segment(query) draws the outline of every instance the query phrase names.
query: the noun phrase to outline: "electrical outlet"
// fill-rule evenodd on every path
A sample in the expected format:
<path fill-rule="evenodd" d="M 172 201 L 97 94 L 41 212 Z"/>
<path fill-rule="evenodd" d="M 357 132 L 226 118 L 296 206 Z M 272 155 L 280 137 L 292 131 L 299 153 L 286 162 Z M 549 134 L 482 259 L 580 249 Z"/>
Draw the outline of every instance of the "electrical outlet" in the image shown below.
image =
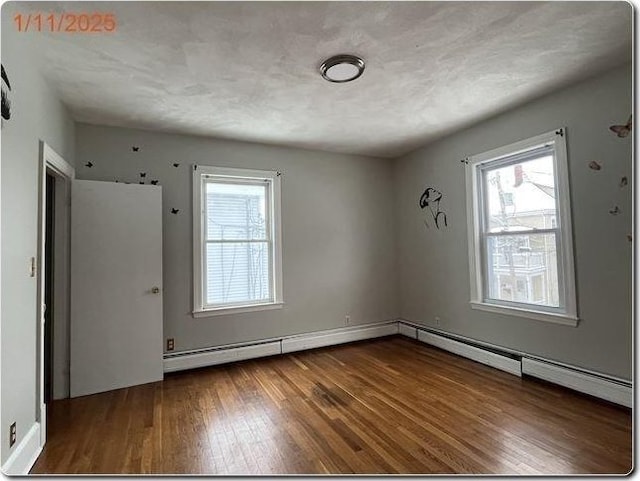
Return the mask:
<path fill-rule="evenodd" d="M 439 326 L 441 321 L 441 318 L 439 316 L 435 316 L 435 322 L 437 326 Z"/>
<path fill-rule="evenodd" d="M 173 351 L 175 347 L 175 343 L 174 338 L 168 338 L 167 341 L 167 351 Z"/>
<path fill-rule="evenodd" d="M 347 315 L 345 317 L 345 325 L 349 325 L 350 323 L 350 317 L 351 316 Z"/>
<path fill-rule="evenodd" d="M 9 447 L 11 447 L 15 444 L 17 435 L 16 425 L 16 421 L 10 426 L 9 439 Z"/>

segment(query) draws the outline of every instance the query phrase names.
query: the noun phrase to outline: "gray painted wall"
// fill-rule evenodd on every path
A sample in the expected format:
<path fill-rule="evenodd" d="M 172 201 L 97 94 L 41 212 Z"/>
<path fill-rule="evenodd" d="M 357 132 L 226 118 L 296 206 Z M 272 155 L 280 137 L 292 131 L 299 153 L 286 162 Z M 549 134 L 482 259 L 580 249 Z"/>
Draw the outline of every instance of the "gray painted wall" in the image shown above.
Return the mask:
<path fill-rule="evenodd" d="M 397 284 L 393 224 L 393 161 L 190 136 L 165 134 L 136 130 L 77 124 L 77 176 L 84 179 L 134 182 L 157 179 L 163 188 L 164 338 L 175 337 L 175 350 L 179 351 L 333 328 L 345 326 L 345 315 L 351 315 L 351 325 L 394 319 L 398 312 L 396 288 Z M 279 170 L 282 174 L 283 279 L 285 305 L 283 309 L 195 319 L 190 315 L 192 308 L 192 166 L 196 164 Z M 181 210 L 177 215 L 170 214 L 171 207 Z M 138 153 L 131 150 L 133 145 L 141 147 Z M 139 172 L 146 172 L 146 179 L 139 178 Z M 83 166 L 89 161 L 93 163 L 92 169 Z M 180 162 L 179 168 L 172 167 L 174 162 Z"/>
<path fill-rule="evenodd" d="M 437 142 L 397 160 L 395 166 L 395 213 L 400 283 L 400 314 L 402 318 L 469 337 L 627 379 L 631 378 L 632 356 L 631 307 L 632 245 L 625 236 L 632 231 L 632 186 L 619 188 L 619 180 L 625 174 L 631 182 L 632 154 L 632 138 L 619 139 L 607 128 L 613 124 L 625 124 L 631 110 L 631 66 L 625 66 L 533 102 Z M 472 310 L 469 305 L 469 274 L 465 180 L 465 169 L 460 159 L 548 131 L 566 125 L 570 176 L 579 315 L 581 319 L 578 327 L 568 327 L 517 317 Z M 445 196 L 441 206 L 448 216 L 449 227 L 441 230 L 425 228 L 418 202 L 420 195 L 427 186 L 437 187 Z M 604 165 L 601 171 L 590 170 L 587 165 L 593 159 Z M 614 217 L 607 211 L 617 203 L 623 213 Z M 436 326 L 434 316 L 441 316 L 441 324 Z"/>
<path fill-rule="evenodd" d="M 631 374 L 631 245 L 625 238 L 631 227 L 631 186 L 621 190 L 617 183 L 622 174 L 631 177 L 631 138 L 618 139 L 607 130 L 610 124 L 624 122 L 631 109 L 631 69 L 626 67 L 549 96 L 440 141 L 395 162 L 237 142 L 74 124 L 64 107 L 38 73 L 29 51 L 30 35 L 16 32 L 11 24 L 18 3 L 3 4 L 2 59 L 11 80 L 12 119 L 3 125 L 0 174 L 1 230 L 1 414 L 0 462 L 5 463 L 11 452 L 5 438 L 10 422 L 18 421 L 18 445 L 36 418 L 36 280 L 28 275 L 29 259 L 37 254 L 38 168 L 38 140 L 43 139 L 72 164 L 76 155 L 79 179 L 138 181 L 141 170 L 164 186 L 164 337 L 175 337 L 177 351 L 343 326 L 346 314 L 357 324 L 401 317 L 434 327 L 433 317 L 440 316 L 445 330 L 629 379 Z M 470 310 L 468 303 L 469 292 L 464 175 L 460 158 L 543 132 L 561 125 L 567 126 L 573 211 L 580 326 L 573 328 Z M 199 319 L 191 318 L 191 163 L 282 170 L 283 176 L 284 284 L 285 309 Z M 426 185 L 436 186 L 446 194 L 442 206 L 449 218 L 449 228 L 426 231 L 416 201 Z M 603 162 L 603 171 L 595 172 L 585 166 L 590 159 Z M 616 203 L 623 213 L 615 218 L 606 212 Z M 177 217 L 169 213 L 171 206 L 181 209 Z M 91 169 L 82 167 L 89 159 L 96 165 Z M 140 145 L 140 152 L 132 153 L 130 146 Z"/>
<path fill-rule="evenodd" d="M 2 7 L 2 61 L 11 82 L 12 115 L 10 120 L 4 123 L 1 134 L 2 138 L 0 175 L 1 205 L 1 296 L 0 300 L 1 332 L 1 400 L 0 453 L 1 463 L 5 462 L 35 421 L 37 400 L 36 381 L 36 318 L 37 290 L 36 279 L 29 276 L 30 258 L 37 255 L 38 176 L 39 140 L 43 140 L 73 165 L 74 155 L 74 124 L 66 110 L 36 70 L 36 64 L 30 55 L 30 36 L 17 32 L 11 22 L 20 5 L 16 3 L 5 3 Z M 17 443 L 9 450 L 7 441 L 9 425 L 17 421 Z"/>

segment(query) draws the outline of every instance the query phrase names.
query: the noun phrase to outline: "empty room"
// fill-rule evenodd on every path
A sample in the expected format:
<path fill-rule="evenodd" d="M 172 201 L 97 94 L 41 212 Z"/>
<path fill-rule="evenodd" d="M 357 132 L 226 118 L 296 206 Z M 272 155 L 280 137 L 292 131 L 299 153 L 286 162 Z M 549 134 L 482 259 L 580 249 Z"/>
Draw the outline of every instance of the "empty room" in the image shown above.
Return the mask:
<path fill-rule="evenodd" d="M 622 1 L 212 2 L 13 2 L 1 6 L 2 117 L 0 185 L 0 463 L 3 474 L 360 475 L 623 475 L 633 471 L 634 250 L 633 5 Z"/>

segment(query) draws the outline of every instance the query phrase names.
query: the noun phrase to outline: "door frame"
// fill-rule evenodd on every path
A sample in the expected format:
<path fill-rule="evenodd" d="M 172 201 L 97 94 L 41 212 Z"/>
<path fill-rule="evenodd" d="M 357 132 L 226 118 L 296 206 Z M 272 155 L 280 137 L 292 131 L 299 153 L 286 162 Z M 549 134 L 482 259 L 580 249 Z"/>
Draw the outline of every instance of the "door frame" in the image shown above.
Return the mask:
<path fill-rule="evenodd" d="M 37 361 L 36 392 L 38 393 L 36 403 L 36 420 L 40 425 L 40 447 L 46 444 L 47 418 L 44 383 L 45 370 L 44 307 L 45 280 L 44 271 L 45 247 L 46 212 L 46 176 L 48 171 L 56 177 L 56 186 L 60 181 L 63 188 L 64 202 L 56 202 L 56 215 L 64 216 L 67 233 L 67 240 L 60 252 L 62 257 L 61 262 L 67 266 L 66 292 L 69 292 L 70 282 L 69 274 L 70 256 L 70 205 L 71 183 L 75 176 L 75 169 L 61 156 L 45 142 L 41 140 L 39 147 L 38 202 L 38 248 L 36 265 L 37 281 L 37 332 L 36 343 Z"/>

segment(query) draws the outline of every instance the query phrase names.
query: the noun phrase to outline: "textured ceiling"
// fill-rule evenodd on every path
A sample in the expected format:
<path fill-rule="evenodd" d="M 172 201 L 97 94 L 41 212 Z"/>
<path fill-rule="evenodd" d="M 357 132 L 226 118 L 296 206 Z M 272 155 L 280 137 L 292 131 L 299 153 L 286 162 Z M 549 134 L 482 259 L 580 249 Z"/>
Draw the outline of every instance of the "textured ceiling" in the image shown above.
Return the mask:
<path fill-rule="evenodd" d="M 22 11 L 114 12 L 118 30 L 112 34 L 29 34 L 31 41 L 44 58 L 43 75 L 54 85 L 77 121 L 220 137 L 383 157 L 399 156 L 441 136 L 557 88 L 631 60 L 631 6 L 624 2 L 430 2 L 105 2 L 19 3 Z M 323 80 L 317 70 L 323 59 L 339 53 L 355 53 L 367 61 L 364 75 L 352 83 L 334 84 Z"/>

